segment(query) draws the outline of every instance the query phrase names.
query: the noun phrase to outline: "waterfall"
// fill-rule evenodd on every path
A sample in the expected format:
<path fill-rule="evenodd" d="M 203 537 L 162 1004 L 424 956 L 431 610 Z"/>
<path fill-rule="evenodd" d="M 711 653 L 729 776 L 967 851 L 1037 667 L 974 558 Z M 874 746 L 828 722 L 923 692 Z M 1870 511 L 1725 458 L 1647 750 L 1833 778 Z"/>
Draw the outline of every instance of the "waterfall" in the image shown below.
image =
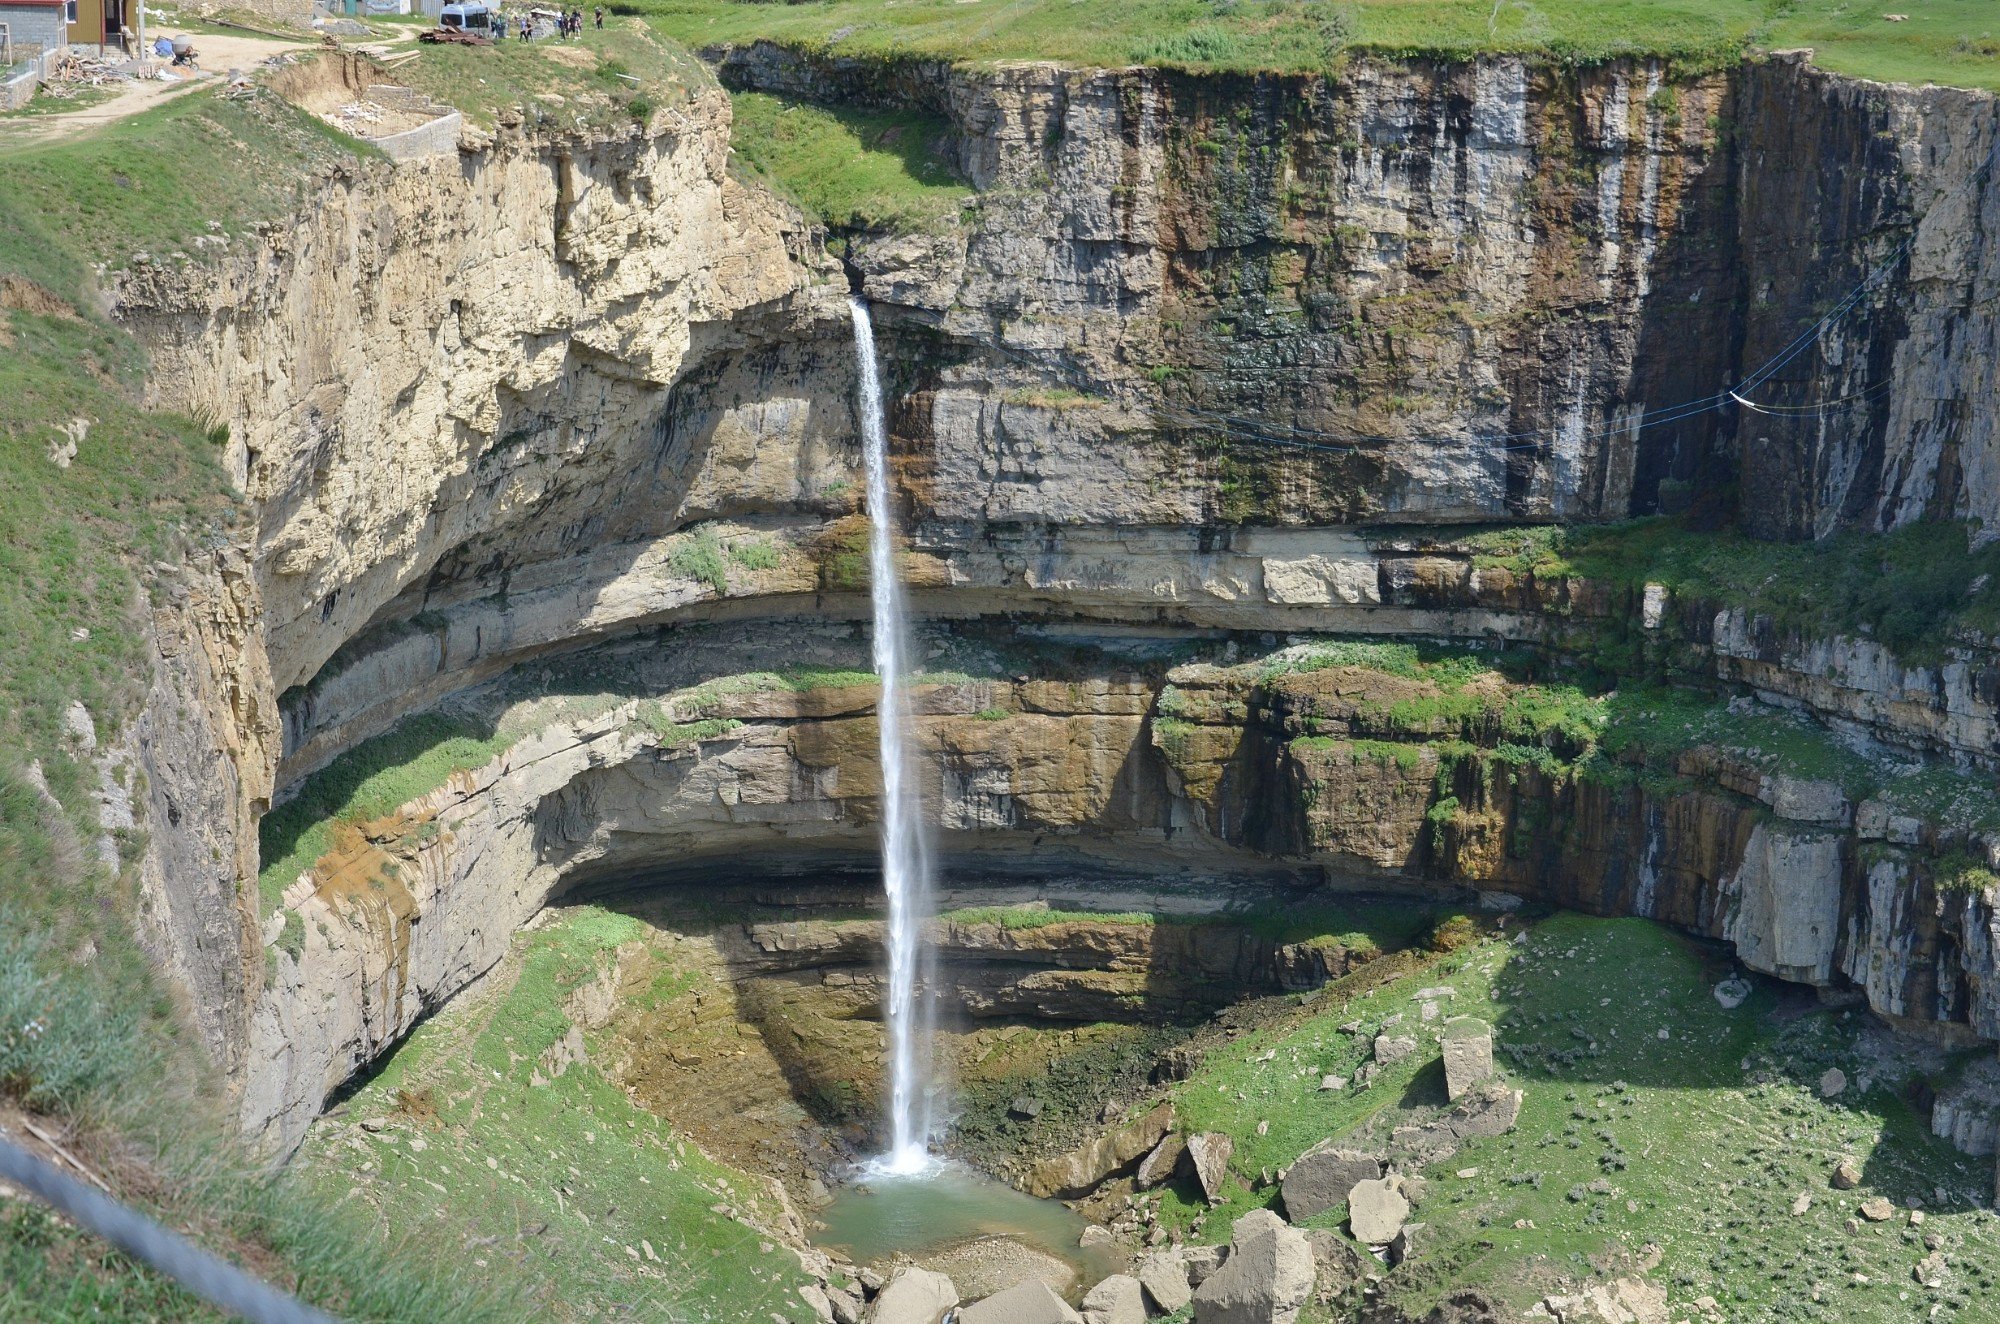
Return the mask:
<path fill-rule="evenodd" d="M 886 1015 L 889 1041 L 891 1141 L 876 1166 L 889 1173 L 917 1173 L 929 1167 L 931 1030 L 927 996 L 920 991 L 920 967 L 928 964 L 922 929 L 931 909 L 930 863 L 915 779 L 907 685 L 909 650 L 907 609 L 895 562 L 895 522 L 887 462 L 886 423 L 872 327 L 866 303 L 857 296 L 850 303 L 859 368 L 859 412 L 865 452 L 866 496 L 871 528 L 869 564 L 872 601 L 873 664 L 881 685 L 878 706 L 879 754 L 882 776 L 881 819 L 882 872 L 888 908 L 889 982 Z"/>

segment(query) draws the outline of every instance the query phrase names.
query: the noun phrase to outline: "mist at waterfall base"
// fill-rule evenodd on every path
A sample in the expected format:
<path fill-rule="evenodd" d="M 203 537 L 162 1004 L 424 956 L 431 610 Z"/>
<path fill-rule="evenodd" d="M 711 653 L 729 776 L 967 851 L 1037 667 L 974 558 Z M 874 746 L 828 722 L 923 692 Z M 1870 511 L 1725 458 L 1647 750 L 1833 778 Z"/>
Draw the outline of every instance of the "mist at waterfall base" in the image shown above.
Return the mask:
<path fill-rule="evenodd" d="M 869 1166 L 877 1175 L 926 1176 L 937 1166 L 929 1151 L 932 1122 L 933 1026 L 929 994 L 931 964 L 922 930 L 933 909 L 932 865 L 918 798 L 907 683 L 910 653 L 907 609 L 896 562 L 896 527 L 887 456 L 887 426 L 872 325 L 866 303 L 857 297 L 850 302 L 858 364 L 858 411 L 864 446 L 874 668 L 879 679 L 878 740 L 882 776 L 881 839 L 882 874 L 888 912 L 888 990 L 885 1013 L 890 1047 L 889 1147 Z"/>

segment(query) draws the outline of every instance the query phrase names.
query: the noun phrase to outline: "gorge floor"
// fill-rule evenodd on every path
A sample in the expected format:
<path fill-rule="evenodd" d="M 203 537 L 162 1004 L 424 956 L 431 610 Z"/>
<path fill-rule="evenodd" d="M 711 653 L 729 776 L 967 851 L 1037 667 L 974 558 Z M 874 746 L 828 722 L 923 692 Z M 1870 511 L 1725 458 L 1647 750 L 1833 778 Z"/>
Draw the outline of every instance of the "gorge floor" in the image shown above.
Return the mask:
<path fill-rule="evenodd" d="M 1556 916 L 1444 928 L 1463 943 L 1433 942 L 1366 965 L 1320 989 L 1229 1004 L 1218 1017 L 1163 1025 L 1016 1023 L 954 1035 L 951 1056 L 966 1077 L 961 1132 L 980 1120 L 978 1098 L 1000 1091 L 1049 1115 L 1011 1130 L 1017 1160 L 1167 1099 L 1182 1132 L 1223 1131 L 1236 1145 L 1220 1201 L 1209 1206 L 1188 1177 L 1146 1193 L 1116 1175 L 1077 1208 L 1120 1228 L 1126 1254 L 1145 1234 L 1198 1244 L 1225 1240 L 1236 1215 L 1281 1201 L 1272 1175 L 1324 1138 L 1382 1147 L 1393 1129 L 1433 1119 L 1446 1104 L 1434 1036 L 1452 1014 L 1492 1019 L 1504 1077 L 1525 1093 L 1518 1126 L 1422 1167 L 1415 1254 L 1391 1270 L 1346 1239 L 1344 1206 L 1311 1217 L 1349 1249 L 1323 1264 L 1310 1320 L 1346 1320 L 1383 1307 L 1414 1320 L 1471 1286 L 1507 1318 L 1590 1283 L 1640 1275 L 1666 1292 L 1675 1319 L 1988 1319 L 2000 1224 L 1987 1206 L 1990 1160 L 1969 1159 L 1929 1133 L 1918 1103 L 1963 1064 L 1946 1050 L 1893 1036 L 1863 1013 L 1766 980 L 1732 1010 L 1712 990 L 1737 971 L 1725 952 L 1647 921 Z M 837 970 L 821 1006 L 800 993 L 820 976 L 733 978 L 717 947 L 757 927 L 710 903 L 706 934 L 591 905 L 560 908 L 520 937 L 502 969 L 420 1027 L 375 1074 L 314 1128 L 309 1168 L 394 1230 L 436 1224 L 497 1272 L 531 1264 L 552 1309 L 578 1317 L 615 1309 L 666 1319 L 811 1319 L 799 1289 L 831 1271 L 833 1287 L 854 1283 L 813 1247 L 815 1208 L 868 1135 L 881 1060 L 880 1027 Z M 1419 1051 L 1344 1089 L 1321 1089 L 1327 1074 L 1355 1081 L 1378 1032 L 1413 1037 Z M 1190 1073 L 1160 1086 L 1146 1069 L 1174 1044 Z M 838 1090 L 812 1084 L 812 1074 L 845 1053 L 853 1066 Z M 1835 1191 L 1828 1178 L 1844 1155 L 1860 1163 L 1861 1185 Z M 1081 1061 L 1100 1091 L 1068 1093 L 1064 1066 Z M 1882 1223 L 1859 1218 L 1861 1202 L 1881 1195 L 1896 1211 Z M 1936 1252 L 1947 1270 L 1926 1287 L 1915 1266 Z M 1837 1066 L 1849 1083 L 1822 1098 L 1821 1077 Z M 789 1005 L 754 990 L 790 981 Z M 992 1166 L 1001 1147 L 989 1133 L 979 1154 Z M 1036 910 L 1013 906 L 1015 924 L 1035 926 Z M 1122 912 L 1102 917 L 1107 930 L 1136 923 Z"/>

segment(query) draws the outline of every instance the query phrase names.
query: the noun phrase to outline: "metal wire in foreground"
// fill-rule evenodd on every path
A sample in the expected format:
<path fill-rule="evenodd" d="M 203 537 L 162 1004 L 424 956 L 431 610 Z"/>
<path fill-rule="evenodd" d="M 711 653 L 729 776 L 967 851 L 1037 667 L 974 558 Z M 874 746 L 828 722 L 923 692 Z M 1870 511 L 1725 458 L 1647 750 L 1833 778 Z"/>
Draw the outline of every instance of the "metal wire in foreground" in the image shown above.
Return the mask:
<path fill-rule="evenodd" d="M 171 1278 L 193 1294 L 254 1324 L 336 1324 L 331 1316 L 299 1302 L 129 1208 L 86 1187 L 10 1141 L 0 1137 L 0 1177 L 28 1191 L 90 1231 Z"/>

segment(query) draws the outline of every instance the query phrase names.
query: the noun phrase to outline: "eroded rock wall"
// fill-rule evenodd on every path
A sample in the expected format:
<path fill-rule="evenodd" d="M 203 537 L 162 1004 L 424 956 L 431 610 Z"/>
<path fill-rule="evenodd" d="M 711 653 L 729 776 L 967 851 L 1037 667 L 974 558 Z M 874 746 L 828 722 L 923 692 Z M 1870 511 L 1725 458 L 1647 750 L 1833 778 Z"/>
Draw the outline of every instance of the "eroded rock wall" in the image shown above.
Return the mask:
<path fill-rule="evenodd" d="M 938 824 L 954 849 L 1043 858 L 1050 852 L 1220 876 L 1278 866 L 1376 885 L 1495 887 L 1604 913 L 1644 913 L 1734 942 L 1748 965 L 1817 984 L 1852 978 L 1884 1013 L 1997 1034 L 1991 899 L 1942 886 L 1938 859 L 1976 844 L 1695 759 L 1671 791 L 1446 756 L 1431 732 L 1373 731 L 1407 753 L 1297 744 L 1283 702 L 1240 675 L 1174 680 L 1206 706 L 1165 714 L 1162 667 L 1069 659 L 1066 638 L 1338 631 L 1529 643 L 1555 657 L 1619 646 L 1651 672 L 1753 689 L 1919 755 L 1992 764 L 2000 669 L 1989 640 L 1953 640 L 1942 664 L 1907 667 L 1868 639 L 1798 637 L 1726 605 L 1504 569 L 1448 525 L 1608 519 L 1738 497 L 1748 527 L 1787 538 L 1983 511 L 1994 442 L 1979 399 L 1991 369 L 1990 98 L 1853 84 L 1785 60 L 1690 78 L 1645 62 L 1556 71 L 1501 58 L 1454 66 L 1358 62 L 1335 81 L 825 61 L 761 46 L 723 56 L 726 78 L 812 97 L 916 105 L 940 115 L 978 204 L 935 234 L 846 236 L 849 265 L 881 319 L 914 605 L 927 616 L 1021 621 L 1023 668 L 925 691 Z M 204 268 L 140 267 L 117 288 L 118 312 L 153 345 L 161 402 L 229 422 L 232 465 L 257 511 L 253 546 L 162 609 L 155 739 L 154 941 L 192 988 L 217 1055 L 241 1075 L 250 1129 L 287 1146 L 329 1090 L 498 959 L 511 933 L 565 886 L 668 864 L 776 852 L 864 854 L 873 838 L 872 694 L 731 698 L 732 730 L 698 738 L 646 717 L 663 680 L 587 717 L 564 717 L 382 823 L 349 830 L 271 914 L 252 914 L 255 818 L 318 767 L 409 713 L 561 669 L 576 650 L 631 636 L 671 656 L 709 648 L 686 624 L 741 621 L 774 668 L 797 659 L 802 634 L 866 615 L 845 282 L 810 225 L 727 168 L 727 100 L 711 87 L 624 136 L 554 141 L 518 131 L 449 159 L 329 177 L 312 211 Z M 1717 410 L 1660 421 L 1661 404 L 1716 398 L 1808 325 L 1822 296 L 1894 257 L 1854 324 L 1764 382 L 1786 404 L 1852 399 L 1812 418 Z"/>
<path fill-rule="evenodd" d="M 1980 92 L 1880 85 L 1826 74 L 1789 55 L 1696 77 L 1646 61 L 1567 70 L 1503 57 L 1452 65 L 1354 59 L 1334 78 L 884 64 L 759 44 L 715 52 L 725 81 L 817 100 L 915 106 L 947 118 L 957 159 L 982 196 L 961 229 L 916 239 L 857 236 L 851 257 L 871 298 L 944 339 L 931 389 L 911 401 L 934 466 L 937 517 L 1080 524 L 1111 517 L 1121 523 L 1615 518 L 1730 498 L 1747 529 L 1782 539 L 1980 514 L 1994 505 L 1995 422 L 1975 406 L 1990 387 L 1997 261 L 1985 238 L 2000 202 L 1993 98 Z M 1052 411 L 1031 402 L 1053 382 L 1098 398 Z M 1845 310 L 1821 341 L 1797 338 L 1831 310 Z M 1730 388 L 1768 411 L 1735 406 Z"/>

